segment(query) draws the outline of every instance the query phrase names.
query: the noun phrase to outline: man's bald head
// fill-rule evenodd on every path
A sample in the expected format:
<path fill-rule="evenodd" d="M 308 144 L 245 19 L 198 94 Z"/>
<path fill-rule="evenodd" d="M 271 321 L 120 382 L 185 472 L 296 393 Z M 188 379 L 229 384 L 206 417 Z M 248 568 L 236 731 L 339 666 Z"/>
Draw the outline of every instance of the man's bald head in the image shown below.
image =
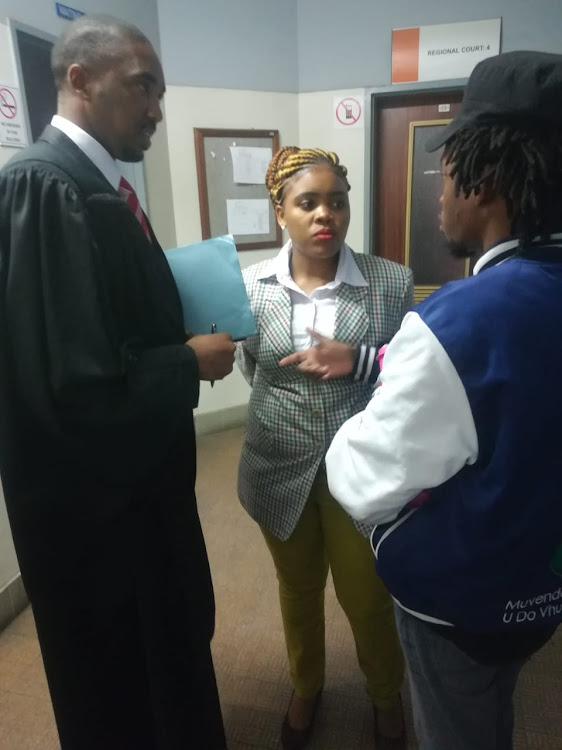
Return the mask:
<path fill-rule="evenodd" d="M 73 21 L 56 41 L 51 54 L 51 65 L 57 91 L 64 89 L 69 67 L 75 63 L 94 75 L 109 66 L 122 55 L 123 41 L 128 41 L 150 45 L 150 41 L 137 27 L 112 17 L 86 15 Z"/>
<path fill-rule="evenodd" d="M 102 144 L 113 157 L 125 161 L 139 161 L 150 146 L 152 137 L 162 117 L 160 102 L 165 90 L 162 67 L 150 42 L 137 28 L 119 20 L 105 17 L 85 16 L 71 23 L 55 44 L 52 54 L 52 66 L 58 91 L 58 114 L 73 122 Z"/>

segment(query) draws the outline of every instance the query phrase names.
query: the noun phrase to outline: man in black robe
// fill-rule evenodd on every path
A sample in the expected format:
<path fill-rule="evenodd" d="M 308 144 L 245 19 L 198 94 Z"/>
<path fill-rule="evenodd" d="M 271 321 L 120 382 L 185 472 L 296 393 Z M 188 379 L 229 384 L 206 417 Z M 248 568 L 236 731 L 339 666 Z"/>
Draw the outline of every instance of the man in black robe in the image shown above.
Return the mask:
<path fill-rule="evenodd" d="M 58 92 L 58 113 L 37 142 L 10 161 L 0 173 L 0 467 L 6 501 L 23 580 L 31 600 L 63 750 L 129 750 L 190 748 L 220 750 L 225 742 L 210 649 L 214 625 L 214 603 L 210 572 L 195 501 L 195 445 L 192 411 L 198 401 L 200 380 L 220 379 L 232 370 L 234 345 L 226 334 L 186 337 L 179 298 L 166 259 L 130 187 L 123 184 L 114 159 L 140 161 L 162 116 L 159 103 L 164 91 L 163 71 L 152 47 L 138 29 L 114 20 L 86 16 L 70 24 L 53 49 L 53 70 Z"/>

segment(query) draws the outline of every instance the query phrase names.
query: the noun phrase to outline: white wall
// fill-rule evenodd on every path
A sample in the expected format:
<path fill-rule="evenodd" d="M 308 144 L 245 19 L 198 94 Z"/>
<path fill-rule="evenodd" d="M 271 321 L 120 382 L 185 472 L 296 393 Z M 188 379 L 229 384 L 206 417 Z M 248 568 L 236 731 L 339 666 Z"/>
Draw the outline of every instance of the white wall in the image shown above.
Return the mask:
<path fill-rule="evenodd" d="M 19 572 L 19 568 L 12 540 L 11 532 L 8 520 L 4 497 L 1 483 L 0 485 L 0 592 L 12 581 Z"/>
<path fill-rule="evenodd" d="M 10 35 L 7 25 L 0 21 L 0 83 L 12 87 L 18 87 L 12 55 Z M 17 149 L 4 146 L 0 146 L 0 168 L 19 150 Z"/>
<path fill-rule="evenodd" d="M 172 190 L 176 232 L 178 245 L 184 245 L 201 240 L 201 228 L 193 133 L 193 127 L 216 128 L 236 128 L 279 129 L 281 145 L 298 145 L 298 96 L 293 94 L 170 86 L 166 95 L 166 128 L 171 157 Z M 216 383 L 213 390 L 208 383 L 202 383 L 199 407 L 196 413 L 202 414 L 245 404 L 248 400 L 249 388 L 237 370 L 225 380 Z M 243 268 L 275 254 L 277 250 L 245 251 L 239 253 L 240 264 Z"/>
<path fill-rule="evenodd" d="M 365 112 L 365 91 L 361 89 L 347 89 L 342 91 L 325 91 L 302 94 L 298 94 L 299 141 L 297 145 L 301 147 L 316 147 L 336 152 L 341 162 L 348 168 L 348 179 L 351 186 L 350 197 L 351 220 L 346 242 L 357 252 L 366 252 L 364 245 L 364 207 L 365 143 L 365 130 L 360 128 L 336 129 L 333 123 L 333 97 L 351 96 L 359 100 Z"/>
<path fill-rule="evenodd" d="M 16 576 L 19 570 L 11 535 L 1 484 L 0 485 L 0 591 Z M 16 86 L 10 50 L 8 29 L 6 25 L 0 23 L 0 83 L 12 86 Z M 0 147 L 0 167 L 15 153 L 16 149 Z"/>

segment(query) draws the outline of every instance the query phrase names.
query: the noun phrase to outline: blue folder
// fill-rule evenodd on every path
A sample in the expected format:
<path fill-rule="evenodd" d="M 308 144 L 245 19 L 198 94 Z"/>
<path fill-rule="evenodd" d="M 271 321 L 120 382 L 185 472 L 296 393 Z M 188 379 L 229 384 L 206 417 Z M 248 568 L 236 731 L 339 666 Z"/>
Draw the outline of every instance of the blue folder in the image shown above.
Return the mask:
<path fill-rule="evenodd" d="M 226 235 L 170 250 L 165 253 L 177 286 L 181 300 L 186 330 L 196 334 L 211 333 L 212 325 L 216 325 L 216 331 L 229 333 L 233 340 L 241 340 L 257 332 L 241 271 L 235 244 L 231 235 Z"/>

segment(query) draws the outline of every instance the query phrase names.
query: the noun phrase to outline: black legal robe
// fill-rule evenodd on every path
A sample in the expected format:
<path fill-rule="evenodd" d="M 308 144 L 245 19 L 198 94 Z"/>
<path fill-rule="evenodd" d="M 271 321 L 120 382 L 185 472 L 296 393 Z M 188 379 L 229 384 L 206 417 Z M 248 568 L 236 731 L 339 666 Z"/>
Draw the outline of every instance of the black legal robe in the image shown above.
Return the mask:
<path fill-rule="evenodd" d="M 213 590 L 195 501 L 195 445 L 192 411 L 199 398 L 199 377 L 195 354 L 186 346 L 180 301 L 166 259 L 154 236 L 150 244 L 133 214 L 90 160 L 64 134 L 49 125 L 37 143 L 13 158 L 0 173 L 0 467 L 9 516 L 22 575 L 33 609 L 63 749 L 223 748 L 224 738 L 209 647 L 214 625 Z"/>

